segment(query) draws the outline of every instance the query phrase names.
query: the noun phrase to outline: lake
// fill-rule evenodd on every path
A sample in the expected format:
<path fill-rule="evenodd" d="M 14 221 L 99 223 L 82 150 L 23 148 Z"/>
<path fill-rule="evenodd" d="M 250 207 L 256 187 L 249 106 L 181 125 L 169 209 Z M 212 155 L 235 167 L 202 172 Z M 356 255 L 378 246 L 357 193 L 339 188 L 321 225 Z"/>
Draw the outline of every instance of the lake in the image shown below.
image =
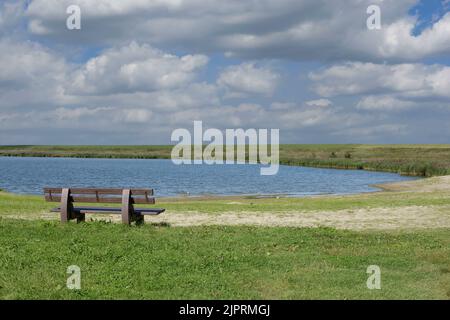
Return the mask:
<path fill-rule="evenodd" d="M 42 187 L 129 187 L 154 188 L 157 196 L 202 195 L 270 195 L 299 196 L 323 194 L 349 194 L 369 192 L 378 190 L 372 184 L 409 180 L 417 178 L 401 176 L 397 174 L 356 170 L 341 170 L 287 166 L 281 166 L 277 175 L 271 176 L 260 176 L 260 165 L 185 165 L 177 166 L 169 160 L 113 159 L 44 158 L 0 157 L 0 189 L 15 193 L 26 194 L 42 194 Z"/>

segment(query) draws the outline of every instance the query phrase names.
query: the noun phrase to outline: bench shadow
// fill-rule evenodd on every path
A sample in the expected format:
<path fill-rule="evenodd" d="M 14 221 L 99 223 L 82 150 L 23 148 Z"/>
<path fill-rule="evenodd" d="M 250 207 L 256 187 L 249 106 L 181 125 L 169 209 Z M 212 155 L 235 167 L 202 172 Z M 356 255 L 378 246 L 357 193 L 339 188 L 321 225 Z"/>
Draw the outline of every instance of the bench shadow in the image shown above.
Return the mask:
<path fill-rule="evenodd" d="M 92 218 L 93 217 L 86 219 L 86 221 L 91 222 L 102 224 L 111 224 L 114 222 L 110 219 L 106 219 Z"/>
<path fill-rule="evenodd" d="M 135 224 L 136 226 L 140 226 L 149 225 L 154 227 L 167 228 L 171 227 L 171 224 L 167 222 L 152 222 L 136 221 Z M 116 223 L 110 219 L 102 219 L 94 218 L 90 217 L 92 218 L 87 219 L 87 221 L 102 224 L 111 224 Z"/>
<path fill-rule="evenodd" d="M 170 223 L 164 222 L 158 222 L 148 223 L 148 222 L 145 224 L 150 225 L 156 227 L 163 227 L 167 228 L 171 227 Z"/>

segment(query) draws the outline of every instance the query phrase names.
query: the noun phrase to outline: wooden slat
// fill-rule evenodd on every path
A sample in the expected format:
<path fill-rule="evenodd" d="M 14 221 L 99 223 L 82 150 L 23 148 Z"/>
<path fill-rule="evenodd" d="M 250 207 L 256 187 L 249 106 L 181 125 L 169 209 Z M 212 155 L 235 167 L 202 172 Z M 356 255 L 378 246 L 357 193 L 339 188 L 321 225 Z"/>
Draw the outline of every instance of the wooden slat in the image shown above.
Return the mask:
<path fill-rule="evenodd" d="M 62 192 L 62 188 L 43 188 L 45 194 L 50 193 L 61 194 Z"/>
<path fill-rule="evenodd" d="M 134 205 L 135 204 L 155 204 L 155 198 L 151 197 L 144 198 L 138 197 L 132 197 Z"/>
<path fill-rule="evenodd" d="M 71 188 L 71 194 L 91 194 L 96 195 L 94 194 L 109 195 L 122 195 L 122 189 L 116 188 Z M 153 189 L 131 189 L 131 195 L 141 195 L 145 196 L 149 195 L 153 195 Z M 47 194 L 51 193 L 52 194 L 61 194 L 63 188 L 44 188 L 44 193 Z"/>
<path fill-rule="evenodd" d="M 84 196 L 70 195 L 73 202 L 96 203 L 122 203 L 122 197 L 92 197 Z M 156 199 L 152 197 L 133 197 L 133 204 L 154 204 Z M 49 202 L 61 202 L 61 195 L 54 195 L 50 196 L 46 195 L 45 200 Z"/>
<path fill-rule="evenodd" d="M 73 195 L 71 195 L 71 198 L 73 202 L 77 202 L 96 203 L 121 203 L 121 198 L 116 197 L 116 198 L 111 197 L 107 198 L 99 198 L 97 201 L 97 198 L 93 197 L 85 197 Z M 62 196 L 58 195 L 54 195 L 50 197 L 46 195 L 45 200 L 49 202 L 60 202 Z"/>
<path fill-rule="evenodd" d="M 74 211 L 81 213 L 106 214 L 120 214 L 121 212 L 121 208 L 105 207 L 76 207 L 75 206 Z M 141 208 L 137 208 L 139 209 L 135 209 L 135 213 L 143 215 L 157 215 L 164 212 L 165 210 L 166 209 L 154 208 L 149 208 L 145 209 Z M 55 212 L 60 212 L 60 207 L 56 207 L 58 208 L 54 208 L 50 211 Z"/>
<path fill-rule="evenodd" d="M 147 196 L 149 195 L 153 195 L 154 193 L 153 189 L 130 189 L 131 191 L 131 195 L 143 195 Z"/>
<path fill-rule="evenodd" d="M 158 215 L 166 211 L 164 210 L 166 209 L 162 209 L 154 208 L 152 209 L 135 209 L 135 212 L 142 215 Z"/>
<path fill-rule="evenodd" d="M 98 211 L 100 213 L 121 213 L 121 208 L 115 207 L 74 207 L 74 211 L 81 212 L 79 211 L 83 211 L 85 213 Z M 52 209 L 51 208 L 51 212 L 60 212 L 60 207 L 57 207 Z"/>

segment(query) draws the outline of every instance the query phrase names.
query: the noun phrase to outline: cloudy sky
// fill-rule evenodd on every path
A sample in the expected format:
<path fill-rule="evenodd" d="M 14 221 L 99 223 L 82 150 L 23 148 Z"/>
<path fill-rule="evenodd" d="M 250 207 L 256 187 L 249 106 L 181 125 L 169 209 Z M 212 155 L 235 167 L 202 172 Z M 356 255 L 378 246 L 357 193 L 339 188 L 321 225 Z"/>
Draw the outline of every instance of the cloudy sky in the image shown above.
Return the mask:
<path fill-rule="evenodd" d="M 168 144 L 174 128 L 192 128 L 193 120 L 202 120 L 205 127 L 224 128 L 279 128 L 281 143 L 450 143 L 450 0 L 206 0 L 0 0 L 0 144 Z M 81 8 L 81 30 L 67 30 L 67 8 L 74 3 Z M 375 4 L 381 8 L 381 30 L 369 30 L 366 24 L 368 7 Z"/>

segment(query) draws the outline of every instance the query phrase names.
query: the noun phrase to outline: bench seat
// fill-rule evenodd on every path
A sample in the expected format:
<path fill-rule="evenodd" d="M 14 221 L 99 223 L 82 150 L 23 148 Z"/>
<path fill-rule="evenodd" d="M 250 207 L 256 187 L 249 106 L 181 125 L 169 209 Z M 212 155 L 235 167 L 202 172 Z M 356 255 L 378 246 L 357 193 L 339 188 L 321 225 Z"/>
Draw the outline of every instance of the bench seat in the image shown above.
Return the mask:
<path fill-rule="evenodd" d="M 94 213 L 103 214 L 121 214 L 121 208 L 107 207 L 74 207 L 73 210 L 78 213 L 84 214 L 88 213 L 89 214 L 96 214 Z M 135 207 L 134 212 L 139 215 L 158 215 L 164 212 L 165 210 L 166 209 L 154 208 L 145 208 L 147 209 L 140 208 L 136 208 Z M 51 212 L 59 212 L 61 211 L 61 207 L 58 207 L 51 209 Z"/>

